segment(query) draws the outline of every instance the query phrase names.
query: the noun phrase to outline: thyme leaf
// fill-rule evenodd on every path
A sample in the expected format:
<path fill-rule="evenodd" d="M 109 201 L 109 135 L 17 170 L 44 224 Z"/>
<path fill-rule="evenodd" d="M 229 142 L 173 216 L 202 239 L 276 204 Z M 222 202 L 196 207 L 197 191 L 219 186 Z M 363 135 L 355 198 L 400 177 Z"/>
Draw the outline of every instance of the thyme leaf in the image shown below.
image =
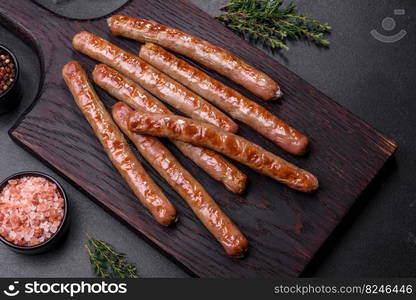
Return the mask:
<path fill-rule="evenodd" d="M 225 12 L 216 18 L 234 31 L 240 34 L 249 40 L 255 42 L 260 43 L 269 48 L 274 49 L 284 49 L 288 51 L 287 40 L 292 40 L 305 39 L 319 46 L 329 46 L 329 41 L 325 38 L 325 34 L 330 32 L 332 28 L 327 24 L 322 24 L 316 20 L 305 16 L 298 13 L 296 7 L 293 3 L 283 6 L 284 0 L 230 0 L 232 1 L 220 9 Z"/>
<path fill-rule="evenodd" d="M 136 267 L 132 264 L 128 263 L 124 254 L 116 252 L 112 246 L 105 242 L 88 236 L 88 243 L 85 247 L 87 251 L 91 265 L 93 271 L 96 276 L 100 278 L 138 278 Z"/>

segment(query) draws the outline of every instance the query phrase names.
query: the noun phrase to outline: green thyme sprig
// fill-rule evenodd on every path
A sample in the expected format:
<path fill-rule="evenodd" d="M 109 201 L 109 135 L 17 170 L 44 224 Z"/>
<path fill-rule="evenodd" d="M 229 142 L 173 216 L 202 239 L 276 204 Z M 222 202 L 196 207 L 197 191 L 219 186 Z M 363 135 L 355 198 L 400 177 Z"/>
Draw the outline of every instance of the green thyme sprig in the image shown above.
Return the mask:
<path fill-rule="evenodd" d="M 88 243 L 85 247 L 88 253 L 90 262 L 94 273 L 97 277 L 102 278 L 138 278 L 136 267 L 132 264 L 128 263 L 124 254 L 116 252 L 112 246 L 105 242 L 88 236 Z"/>
<path fill-rule="evenodd" d="M 289 4 L 283 7 L 283 0 L 231 0 L 231 2 L 221 8 L 225 12 L 217 18 L 228 27 L 252 41 L 262 43 L 263 45 L 272 49 L 282 49 L 289 50 L 286 41 L 289 39 L 305 39 L 314 43 L 320 46 L 328 46 L 329 42 L 324 35 L 332 30 L 328 24 L 322 24 L 311 18 L 298 14 L 295 4 Z"/>

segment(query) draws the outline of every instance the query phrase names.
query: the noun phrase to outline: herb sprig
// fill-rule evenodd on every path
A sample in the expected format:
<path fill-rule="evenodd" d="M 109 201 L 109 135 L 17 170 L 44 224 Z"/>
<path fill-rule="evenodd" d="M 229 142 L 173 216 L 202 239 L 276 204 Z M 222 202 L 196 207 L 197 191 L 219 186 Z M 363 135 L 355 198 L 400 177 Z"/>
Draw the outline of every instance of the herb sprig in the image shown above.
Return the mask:
<path fill-rule="evenodd" d="M 250 40 L 262 43 L 263 45 L 272 49 L 289 49 L 286 43 L 287 39 L 305 39 L 314 43 L 320 46 L 329 46 L 329 41 L 323 36 L 332 29 L 328 24 L 320 24 L 317 20 L 298 14 L 296 6 L 292 3 L 283 7 L 283 0 L 231 0 L 231 2 L 221 8 L 225 13 L 216 18 L 222 22 L 231 29 L 241 34 Z"/>
<path fill-rule="evenodd" d="M 97 277 L 102 278 L 138 278 L 136 267 L 132 264 L 127 263 L 125 255 L 117 252 L 107 243 L 101 240 L 90 237 L 89 236 L 88 243 L 85 247 L 87 250 L 92 268 Z"/>

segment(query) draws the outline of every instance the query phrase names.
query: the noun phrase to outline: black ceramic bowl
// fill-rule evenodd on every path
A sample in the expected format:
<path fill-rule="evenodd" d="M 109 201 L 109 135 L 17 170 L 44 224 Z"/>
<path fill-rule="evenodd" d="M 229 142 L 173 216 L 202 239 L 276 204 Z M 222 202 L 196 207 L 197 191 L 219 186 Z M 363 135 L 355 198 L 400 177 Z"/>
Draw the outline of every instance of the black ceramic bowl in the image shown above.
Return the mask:
<path fill-rule="evenodd" d="M 13 83 L 4 91 L 0 91 L 0 114 L 3 114 L 11 110 L 18 105 L 20 101 L 19 92 L 19 83 L 18 83 L 20 71 L 18 62 L 15 55 L 8 48 L 4 46 L 0 45 L 0 52 L 8 53 L 12 59 L 15 66 L 15 77 Z"/>
<path fill-rule="evenodd" d="M 69 226 L 69 207 L 67 198 L 64 190 L 62 187 L 55 179 L 48 175 L 40 172 L 32 171 L 26 172 L 21 172 L 14 174 L 3 180 L 0 184 L 0 193 L 7 184 L 10 179 L 14 179 L 26 176 L 36 176 L 45 178 L 50 181 L 56 184 L 64 200 L 64 215 L 60 225 L 57 230 L 49 239 L 38 245 L 34 246 L 19 246 L 12 243 L 8 241 L 0 235 L 0 240 L 14 251 L 24 254 L 39 254 L 51 249 L 52 248 L 57 245 L 57 244 L 65 234 Z"/>

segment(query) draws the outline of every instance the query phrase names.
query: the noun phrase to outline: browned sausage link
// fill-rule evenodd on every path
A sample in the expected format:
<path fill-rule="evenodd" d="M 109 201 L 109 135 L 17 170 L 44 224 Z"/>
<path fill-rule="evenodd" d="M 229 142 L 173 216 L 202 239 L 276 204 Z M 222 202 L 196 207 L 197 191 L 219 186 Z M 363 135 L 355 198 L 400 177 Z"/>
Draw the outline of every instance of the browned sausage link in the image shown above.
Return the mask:
<path fill-rule="evenodd" d="M 167 226 L 176 220 L 176 211 L 174 207 L 144 169 L 129 147 L 127 142 L 115 123 L 96 94 L 92 86 L 89 82 L 86 74 L 78 62 L 72 61 L 64 66 L 62 72 L 63 77 L 77 104 L 97 136 L 113 164 L 128 184 L 142 204 L 146 207 L 160 224 Z"/>
<path fill-rule="evenodd" d="M 214 236 L 224 248 L 228 255 L 236 257 L 241 257 L 245 252 L 248 246 L 248 241 L 231 220 L 222 210 L 195 178 L 182 166 L 172 154 L 157 138 L 146 136 L 131 132 L 128 128 L 128 121 L 129 115 L 133 110 L 125 103 L 119 102 L 113 106 L 112 113 L 114 119 L 121 129 L 130 139 L 145 158 L 188 204 L 200 220 L 205 226 Z"/>
<path fill-rule="evenodd" d="M 176 140 L 172 140 L 176 147 L 188 158 L 193 161 L 213 178 L 218 181 L 222 182 L 228 190 L 236 194 L 242 194 L 246 190 L 247 184 L 247 177 L 244 173 L 222 156 L 215 152 L 205 148 L 195 146 L 191 144 Z"/>
<path fill-rule="evenodd" d="M 267 75 L 251 66 L 228 51 L 199 38 L 170 27 L 152 21 L 121 15 L 115 15 L 107 19 L 109 27 L 113 34 L 118 35 L 137 40 L 141 42 L 153 42 L 188 57 L 205 66 L 232 80 L 266 101 L 281 97 L 282 94 L 279 85 Z"/>
<path fill-rule="evenodd" d="M 93 72 L 93 78 L 95 83 L 112 95 L 114 97 L 126 103 L 136 110 L 141 110 L 149 112 L 158 113 L 172 114 L 162 103 L 139 86 L 115 70 L 103 64 L 96 66 Z M 212 177 L 216 180 L 222 182 L 231 192 L 239 194 L 243 193 L 245 189 L 247 180 L 247 176 L 222 156 L 211 150 L 194 146 L 188 143 L 173 140 L 173 142 L 182 153 L 194 162 Z"/>
<path fill-rule="evenodd" d="M 227 86 L 193 66 L 157 45 L 152 43 L 148 43 L 141 47 L 139 56 L 144 60 L 165 73 L 214 104 L 235 118 L 247 124 L 285 150 L 293 154 L 298 155 L 304 154 L 308 145 L 308 138 L 284 122 L 260 105 L 250 100 L 233 89 Z"/>
<path fill-rule="evenodd" d="M 107 41 L 91 33 L 83 31 L 75 35 L 73 39 L 73 45 L 75 49 L 89 56 L 114 68 L 138 83 L 156 96 L 192 118 L 194 118 L 206 121 L 226 130 L 234 132 L 238 130 L 237 124 L 225 114 L 203 99 L 185 87 L 156 69 L 139 58 L 121 49 Z"/>
<path fill-rule="evenodd" d="M 133 112 L 129 121 L 129 129 L 139 133 L 167 137 L 184 141 L 200 146 L 207 147 L 213 150 L 224 154 L 292 188 L 304 192 L 311 192 L 318 188 L 318 181 L 316 177 L 310 173 L 300 168 L 267 151 L 261 147 L 239 136 L 220 129 L 207 123 L 190 119 L 175 115 L 153 114 L 138 112 Z"/>

